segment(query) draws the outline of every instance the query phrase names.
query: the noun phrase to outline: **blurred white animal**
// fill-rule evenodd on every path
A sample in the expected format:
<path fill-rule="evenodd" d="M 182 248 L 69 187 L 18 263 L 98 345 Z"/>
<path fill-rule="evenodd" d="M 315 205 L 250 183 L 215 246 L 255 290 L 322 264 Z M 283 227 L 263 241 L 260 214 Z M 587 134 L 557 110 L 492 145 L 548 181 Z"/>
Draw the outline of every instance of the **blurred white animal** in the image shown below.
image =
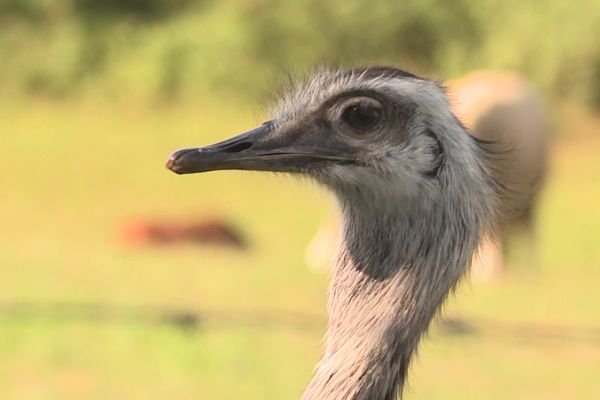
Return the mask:
<path fill-rule="evenodd" d="M 472 276 L 479 281 L 491 280 L 500 275 L 503 268 L 503 253 L 510 247 L 513 253 L 515 245 L 521 244 L 528 263 L 534 263 L 535 252 L 534 239 L 535 208 L 546 170 L 550 123 L 541 98 L 525 79 L 514 73 L 491 71 L 475 71 L 448 84 L 448 94 L 451 100 L 453 112 L 475 137 L 495 143 L 500 152 L 496 163 L 495 178 L 509 190 L 502 203 L 503 220 L 499 225 L 501 231 L 496 233 L 499 240 L 496 244 L 490 239 L 484 239 L 472 266 Z M 305 260 L 312 269 L 326 269 L 334 257 L 340 238 L 341 227 L 338 216 L 331 216 L 324 221 L 307 248 Z"/>

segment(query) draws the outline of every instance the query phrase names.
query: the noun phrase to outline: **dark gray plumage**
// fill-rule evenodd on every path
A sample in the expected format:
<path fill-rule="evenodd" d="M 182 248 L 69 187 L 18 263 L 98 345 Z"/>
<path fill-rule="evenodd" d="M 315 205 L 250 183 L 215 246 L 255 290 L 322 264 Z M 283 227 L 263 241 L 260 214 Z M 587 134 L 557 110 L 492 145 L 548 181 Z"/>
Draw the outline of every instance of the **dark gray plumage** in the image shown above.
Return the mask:
<path fill-rule="evenodd" d="M 328 309 L 329 316 L 324 355 L 302 397 L 306 400 L 356 399 L 393 400 L 402 391 L 410 361 L 420 339 L 443 302 L 463 275 L 482 236 L 496 219 L 497 187 L 488 169 L 490 155 L 483 144 L 471 137 L 452 113 L 444 90 L 439 84 L 396 69 L 379 67 L 338 72 L 323 71 L 315 74 L 305 83 L 290 88 L 281 101 L 273 119 L 259 128 L 224 142 L 202 148 L 180 150 L 169 157 L 168 167 L 179 174 L 220 169 L 245 169 L 289 172 L 309 176 L 329 188 L 337 196 L 344 219 L 343 240 L 332 272 Z"/>

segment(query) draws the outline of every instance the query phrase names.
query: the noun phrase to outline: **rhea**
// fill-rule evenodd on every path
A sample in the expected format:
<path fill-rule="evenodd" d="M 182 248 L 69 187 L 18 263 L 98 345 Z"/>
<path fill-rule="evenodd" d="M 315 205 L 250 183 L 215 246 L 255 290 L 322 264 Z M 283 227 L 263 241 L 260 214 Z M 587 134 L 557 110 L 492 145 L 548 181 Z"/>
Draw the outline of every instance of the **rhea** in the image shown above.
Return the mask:
<path fill-rule="evenodd" d="M 310 177 L 328 188 L 337 198 L 343 217 L 343 237 L 332 272 L 328 303 L 328 318 L 324 354 L 302 396 L 303 400 L 391 400 L 402 394 L 411 360 L 421 338 L 444 301 L 468 268 L 478 243 L 495 221 L 498 186 L 489 170 L 492 154 L 485 144 L 471 136 L 451 111 L 444 88 L 440 84 L 394 68 L 373 67 L 338 71 L 319 71 L 302 83 L 291 85 L 283 96 L 273 118 L 257 128 L 228 140 L 209 146 L 179 150 L 170 156 L 166 167 L 179 174 L 231 169 L 285 172 Z"/>

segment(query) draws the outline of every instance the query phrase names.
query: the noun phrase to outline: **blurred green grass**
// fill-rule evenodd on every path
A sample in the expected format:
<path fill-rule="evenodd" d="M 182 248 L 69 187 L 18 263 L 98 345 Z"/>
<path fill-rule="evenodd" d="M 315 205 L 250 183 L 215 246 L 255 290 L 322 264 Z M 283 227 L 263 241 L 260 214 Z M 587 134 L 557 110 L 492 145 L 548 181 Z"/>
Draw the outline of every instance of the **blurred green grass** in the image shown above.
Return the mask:
<path fill-rule="evenodd" d="M 301 329 L 282 322 L 263 326 L 244 323 L 219 324 L 209 320 L 194 332 L 144 321 L 102 321 L 34 315 L 16 317 L 0 313 L 0 399 L 151 399 L 155 398 L 284 399 L 298 398 L 319 356 L 326 295 L 326 275 L 310 271 L 304 264 L 304 249 L 322 217 L 330 211 L 330 198 L 311 184 L 269 174 L 226 172 L 193 176 L 176 176 L 163 169 L 165 158 L 174 149 L 224 138 L 261 122 L 262 113 L 248 106 L 214 99 L 170 106 L 132 103 L 62 102 L 35 101 L 0 104 L 0 129 L 3 133 L 0 206 L 0 303 L 19 301 L 42 305 L 51 302 L 98 303 L 116 306 L 138 306 L 314 314 L 316 325 Z M 577 331 L 600 330 L 600 237 L 600 163 L 597 158 L 600 142 L 598 118 L 567 107 L 558 114 L 559 129 L 552 159 L 552 169 L 540 211 L 539 235 L 540 269 L 532 273 L 513 271 L 496 283 L 482 285 L 467 282 L 446 307 L 445 314 L 471 320 L 487 320 L 510 324 L 533 324 Z M 518 399 L 599 398 L 600 342 L 575 335 L 562 338 L 490 334 L 448 335 L 437 327 L 423 344 L 412 371 L 407 399 Z M 119 244 L 117 228 L 132 217 L 186 218 L 205 214 L 222 214 L 250 236 L 252 250 L 248 253 L 216 248 L 192 246 L 132 249 Z"/>

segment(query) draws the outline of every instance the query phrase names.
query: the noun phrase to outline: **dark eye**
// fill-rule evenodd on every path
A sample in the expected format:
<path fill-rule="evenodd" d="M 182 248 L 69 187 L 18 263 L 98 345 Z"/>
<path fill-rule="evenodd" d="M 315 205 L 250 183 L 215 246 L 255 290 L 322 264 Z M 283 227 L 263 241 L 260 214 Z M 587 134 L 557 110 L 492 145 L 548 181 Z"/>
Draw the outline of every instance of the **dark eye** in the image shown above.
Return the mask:
<path fill-rule="evenodd" d="M 344 109 L 341 116 L 342 121 L 357 131 L 368 131 L 373 129 L 378 126 L 382 119 L 383 113 L 381 105 L 373 99 L 369 101 L 362 101 L 351 104 Z"/>

